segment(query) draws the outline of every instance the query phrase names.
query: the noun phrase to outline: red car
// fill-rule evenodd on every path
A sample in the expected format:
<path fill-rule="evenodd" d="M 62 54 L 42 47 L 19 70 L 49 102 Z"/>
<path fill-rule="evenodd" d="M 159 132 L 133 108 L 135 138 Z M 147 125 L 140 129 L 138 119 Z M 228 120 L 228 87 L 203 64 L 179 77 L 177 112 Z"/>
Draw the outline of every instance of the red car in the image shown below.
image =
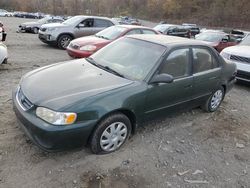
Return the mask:
<path fill-rule="evenodd" d="M 237 45 L 238 43 L 237 39 L 233 36 L 223 32 L 211 31 L 209 32 L 204 32 L 197 35 L 195 37 L 196 40 L 200 40 L 203 41 L 209 45 L 213 47 L 219 52 L 220 52 L 225 48 L 231 46 Z"/>
<path fill-rule="evenodd" d="M 112 26 L 103 30 L 95 35 L 91 36 L 83 37 L 73 40 L 71 42 L 67 48 L 67 51 L 70 56 L 74 58 L 84 58 L 88 57 L 97 51 L 113 41 L 121 37 L 126 35 L 137 34 L 159 34 L 158 32 L 153 29 L 141 26 L 131 25 L 115 25 L 117 26 Z"/>

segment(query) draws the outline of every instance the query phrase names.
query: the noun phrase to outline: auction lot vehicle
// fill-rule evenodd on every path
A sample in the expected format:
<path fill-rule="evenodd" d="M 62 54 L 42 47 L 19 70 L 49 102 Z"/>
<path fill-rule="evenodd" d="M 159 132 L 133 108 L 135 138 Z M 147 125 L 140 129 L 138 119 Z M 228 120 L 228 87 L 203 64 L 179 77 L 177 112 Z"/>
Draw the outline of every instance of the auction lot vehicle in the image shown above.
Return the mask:
<path fill-rule="evenodd" d="M 1 41 L 0 44 L 0 64 L 6 64 L 7 63 L 8 55 L 6 44 L 5 46 Z"/>
<path fill-rule="evenodd" d="M 158 34 L 158 32 L 150 28 L 140 26 L 128 25 L 115 25 L 117 26 L 112 26 L 103 30 L 92 36 L 84 37 L 72 40 L 68 46 L 67 49 L 68 54 L 72 57 L 77 58 L 83 58 L 88 57 L 97 51 L 113 41 L 121 37 L 126 35 L 137 34 Z"/>
<path fill-rule="evenodd" d="M 47 17 L 43 18 L 37 21 L 33 22 L 29 22 L 23 23 L 20 25 L 19 24 L 18 32 L 29 32 L 37 34 L 39 30 L 43 24 L 56 23 L 61 23 L 65 21 L 61 18 L 53 17 Z"/>
<path fill-rule="evenodd" d="M 54 64 L 34 70 L 23 76 L 17 88 L 13 93 L 14 110 L 26 133 L 37 145 L 46 150 L 59 150 L 63 148 L 89 143 L 91 150 L 95 153 L 109 153 L 119 149 L 142 122 L 158 117 L 162 114 L 166 115 L 179 109 L 202 106 L 207 112 L 213 112 L 218 109 L 225 95 L 233 85 L 235 78 L 236 64 L 225 61 L 214 49 L 201 42 L 182 38 L 160 35 L 132 35 L 114 41 L 94 54 L 89 58 Z"/>
<path fill-rule="evenodd" d="M 155 29 L 155 30 L 160 32 L 165 35 L 177 36 L 180 37 L 191 38 L 192 35 L 190 30 L 189 28 L 185 28 L 185 26 L 176 25 L 168 24 L 160 24 L 153 28 Z"/>
<path fill-rule="evenodd" d="M 13 13 L 7 11 L 3 9 L 0 9 L 0 17 L 9 17 L 13 16 Z"/>
<path fill-rule="evenodd" d="M 224 48 L 237 45 L 238 43 L 237 38 L 232 35 L 226 34 L 228 33 L 220 32 L 204 32 L 197 35 L 196 35 L 195 39 L 203 41 L 209 45 L 210 45 L 215 48 L 218 52 L 221 52 Z"/>
<path fill-rule="evenodd" d="M 246 82 L 250 82 L 250 35 L 246 36 L 240 44 L 236 46 L 225 48 L 221 53 L 221 55 L 226 61 L 233 62 L 237 65 L 237 80 L 243 81 Z"/>
<path fill-rule="evenodd" d="M 80 37 L 92 35 L 108 27 L 112 26 L 116 24 L 115 21 L 108 18 L 103 17 L 87 16 L 75 16 L 71 18 L 62 23 L 43 25 L 39 31 L 39 39 L 43 42 L 48 44 L 55 45 L 62 49 L 66 49 L 72 39 L 78 38 Z"/>

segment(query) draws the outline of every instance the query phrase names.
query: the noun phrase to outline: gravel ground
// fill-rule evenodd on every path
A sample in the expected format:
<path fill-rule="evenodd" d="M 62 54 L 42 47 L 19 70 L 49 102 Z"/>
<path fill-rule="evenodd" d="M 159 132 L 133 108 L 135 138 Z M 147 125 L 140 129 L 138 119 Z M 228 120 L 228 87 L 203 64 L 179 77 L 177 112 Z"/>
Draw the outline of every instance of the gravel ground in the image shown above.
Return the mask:
<path fill-rule="evenodd" d="M 178 114 L 145 124 L 128 142 L 122 149 L 117 152 L 107 155 L 93 155 L 87 147 L 63 152 L 49 153 L 42 151 L 30 142 L 19 128 L 17 120 L 12 109 L 11 93 L 23 74 L 38 67 L 70 59 L 64 51 L 53 48 L 41 43 L 36 35 L 15 33 L 18 25 L 27 20 L 15 18 L 1 18 L 7 28 L 8 34 L 6 43 L 9 51 L 9 64 L 0 66 L 0 187 L 5 188 L 39 188 L 78 187 L 101 188 L 117 187 L 121 188 L 170 187 L 176 188 L 180 187 L 235 188 L 246 188 L 250 186 L 250 86 L 236 84 L 234 88 L 226 97 L 221 107 L 217 112 L 209 114 L 197 109 Z"/>

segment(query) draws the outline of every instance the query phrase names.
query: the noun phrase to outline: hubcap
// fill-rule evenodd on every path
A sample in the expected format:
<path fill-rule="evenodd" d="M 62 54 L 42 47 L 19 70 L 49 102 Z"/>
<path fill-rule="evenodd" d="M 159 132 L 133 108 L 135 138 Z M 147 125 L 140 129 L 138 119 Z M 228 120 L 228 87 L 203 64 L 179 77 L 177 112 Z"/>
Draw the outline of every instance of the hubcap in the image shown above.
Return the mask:
<path fill-rule="evenodd" d="M 127 136 L 128 131 L 127 127 L 124 123 L 120 122 L 116 122 L 114 123 L 113 123 L 106 128 L 102 134 L 100 140 L 100 145 L 102 149 L 103 150 L 108 152 L 113 151 L 119 148 L 124 142 Z"/>
<path fill-rule="evenodd" d="M 69 37 L 64 37 L 61 41 L 61 46 L 64 48 L 66 48 L 69 44 L 71 40 Z"/>
<path fill-rule="evenodd" d="M 216 91 L 212 97 L 211 102 L 211 107 L 212 109 L 216 109 L 220 104 L 222 100 L 223 96 L 223 92 L 221 90 L 217 90 L 219 91 Z"/>

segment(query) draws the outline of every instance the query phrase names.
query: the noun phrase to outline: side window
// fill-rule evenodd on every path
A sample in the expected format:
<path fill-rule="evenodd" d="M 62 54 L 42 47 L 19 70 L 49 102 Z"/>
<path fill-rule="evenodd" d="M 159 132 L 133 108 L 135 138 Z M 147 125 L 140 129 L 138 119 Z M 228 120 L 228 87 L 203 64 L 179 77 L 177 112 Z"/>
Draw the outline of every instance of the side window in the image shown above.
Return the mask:
<path fill-rule="evenodd" d="M 143 34 L 156 34 L 154 31 L 146 29 L 141 30 L 143 31 Z"/>
<path fill-rule="evenodd" d="M 187 48 L 183 49 L 178 49 L 170 53 L 170 54 L 164 62 L 159 72 L 161 74 L 163 73 L 171 75 L 175 78 L 177 78 L 184 77 L 189 75 L 189 49 Z"/>
<path fill-rule="evenodd" d="M 101 28 L 105 27 L 109 27 L 110 25 L 109 21 L 104 20 L 100 19 L 95 19 L 94 22 L 94 27 L 100 27 Z"/>
<path fill-rule="evenodd" d="M 193 48 L 193 72 L 196 73 L 202 72 L 205 71 L 218 67 L 219 65 L 218 61 L 215 58 L 208 49 L 202 48 Z"/>
<path fill-rule="evenodd" d="M 92 19 L 86 19 L 79 24 L 82 24 L 85 26 L 83 27 L 93 27 L 94 23 L 94 20 Z"/>
<path fill-rule="evenodd" d="M 126 33 L 126 35 L 139 34 L 141 34 L 141 31 L 138 29 L 134 29 Z"/>

